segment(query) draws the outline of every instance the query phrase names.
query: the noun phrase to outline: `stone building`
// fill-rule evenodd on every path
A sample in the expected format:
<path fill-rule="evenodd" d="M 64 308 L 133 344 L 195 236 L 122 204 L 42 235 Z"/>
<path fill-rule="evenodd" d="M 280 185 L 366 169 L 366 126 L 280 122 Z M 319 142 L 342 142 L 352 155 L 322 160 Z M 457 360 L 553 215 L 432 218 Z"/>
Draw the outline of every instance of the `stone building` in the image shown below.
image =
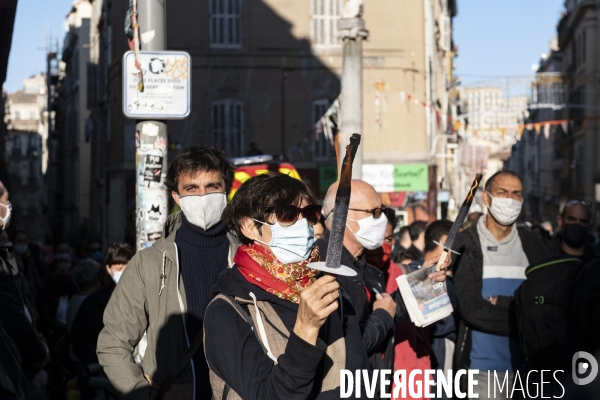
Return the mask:
<path fill-rule="evenodd" d="M 168 157 L 171 161 L 182 146 L 211 144 L 218 145 L 231 157 L 245 155 L 252 141 L 265 153 L 280 155 L 294 164 L 304 179 L 318 192 L 323 193 L 331 181 L 321 179 L 335 169 L 335 151 L 319 126 L 319 121 L 339 96 L 343 49 L 337 37 L 337 22 L 344 4 L 344 0 L 213 0 L 204 2 L 187 0 L 174 5 L 167 3 L 167 50 L 186 50 L 192 57 L 192 109 L 188 119 L 168 122 L 169 146 Z M 364 164 L 423 164 L 434 167 L 448 159 L 437 155 L 452 151 L 443 146 L 451 129 L 448 116 L 455 113 L 448 90 L 453 84 L 452 18 L 457 12 L 455 0 L 426 0 L 422 2 L 384 0 L 364 5 L 364 16 L 370 37 L 363 47 L 363 144 Z M 84 186 L 78 188 L 80 220 L 88 215 L 92 230 L 102 232 L 104 244 L 135 234 L 135 121 L 124 117 L 122 111 L 122 56 L 130 48 L 123 29 L 128 2 L 112 3 L 96 0 L 92 4 L 89 33 L 79 30 L 81 43 L 89 40 L 89 82 L 90 142 L 89 197 Z M 429 173 L 433 190 L 440 184 L 450 187 L 450 180 Z"/>
<path fill-rule="evenodd" d="M 44 142 L 47 132 L 47 118 L 44 112 L 46 107 L 46 76 L 42 74 L 25 79 L 22 90 L 8 94 L 8 134 L 5 145 L 5 156 L 7 160 L 9 169 L 10 199 L 13 206 L 13 227 L 25 229 L 28 233 L 30 240 L 42 242 L 46 239 L 47 227 L 44 211 L 43 166 L 45 157 Z"/>

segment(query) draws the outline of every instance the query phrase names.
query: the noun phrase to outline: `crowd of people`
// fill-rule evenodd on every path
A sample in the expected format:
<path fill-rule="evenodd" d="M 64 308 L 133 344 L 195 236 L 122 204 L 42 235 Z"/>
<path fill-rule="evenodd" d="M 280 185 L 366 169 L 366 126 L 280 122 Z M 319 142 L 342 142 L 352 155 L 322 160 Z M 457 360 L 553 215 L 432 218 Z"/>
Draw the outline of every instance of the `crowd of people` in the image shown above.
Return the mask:
<path fill-rule="evenodd" d="M 500 171 L 488 179 L 481 193 L 481 203 L 474 206 L 452 246 L 452 255 L 440 260 L 453 223 L 447 220 L 417 221 L 399 228 L 395 211 L 382 205 L 380 196 L 368 182 L 353 179 L 340 263 L 353 271 L 353 276 L 325 274 L 311 268 L 311 262 L 326 261 L 329 247 L 341 245 L 330 239 L 338 184 L 332 184 L 321 203 L 302 181 L 273 172 L 248 179 L 229 203 L 226 198 L 233 182 L 234 168 L 221 151 L 212 147 L 190 147 L 182 150 L 170 165 L 166 180 L 168 191 L 181 210 L 169 216 L 161 238 L 150 247 L 136 253 L 127 243 L 113 243 L 105 252 L 97 241 L 89 244 L 86 257 L 75 260 L 68 243 L 56 243 L 51 258 L 29 240 L 26 231 L 16 229 L 9 239 L 6 233 L 11 209 L 7 189 L 0 185 L 0 300 L 0 398 L 92 399 L 97 398 L 160 399 L 340 399 L 341 370 L 479 370 L 475 391 L 480 398 L 508 398 L 518 372 L 557 368 L 568 372 L 574 351 L 596 352 L 600 345 L 600 313 L 594 305 L 600 296 L 598 244 L 591 232 L 591 209 L 584 201 L 568 201 L 560 212 L 553 235 L 546 225 L 517 224 L 524 200 L 521 178 L 512 171 Z M 412 323 L 397 284 L 398 277 L 434 265 L 441 267 L 428 277 L 444 284 L 454 310 L 452 314 L 424 328 Z M 489 397 L 488 385 L 491 374 L 508 383 L 503 394 Z M 372 398 L 383 397 L 378 385 Z M 424 376 L 413 384 L 427 386 Z M 367 398 L 365 387 L 358 398 Z"/>

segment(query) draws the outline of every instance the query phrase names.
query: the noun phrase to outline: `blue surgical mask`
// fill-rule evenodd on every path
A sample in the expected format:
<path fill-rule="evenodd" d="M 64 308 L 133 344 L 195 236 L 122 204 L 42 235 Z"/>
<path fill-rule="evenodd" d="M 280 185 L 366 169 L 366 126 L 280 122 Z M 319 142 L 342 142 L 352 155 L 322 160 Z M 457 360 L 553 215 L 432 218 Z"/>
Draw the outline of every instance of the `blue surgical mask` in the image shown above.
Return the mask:
<path fill-rule="evenodd" d="M 117 272 L 113 272 L 112 278 L 117 285 L 119 281 L 122 274 L 122 271 L 115 271 Z"/>
<path fill-rule="evenodd" d="M 266 243 L 255 238 L 255 241 L 268 245 L 274 254 L 281 263 L 286 264 L 301 262 L 308 258 L 314 246 L 314 232 L 313 227 L 309 225 L 305 217 L 292 225 L 287 227 L 282 227 L 277 221 L 274 225 L 269 224 L 272 232 L 272 238 L 270 242 Z M 268 225 L 261 221 L 255 220 L 257 222 Z"/>

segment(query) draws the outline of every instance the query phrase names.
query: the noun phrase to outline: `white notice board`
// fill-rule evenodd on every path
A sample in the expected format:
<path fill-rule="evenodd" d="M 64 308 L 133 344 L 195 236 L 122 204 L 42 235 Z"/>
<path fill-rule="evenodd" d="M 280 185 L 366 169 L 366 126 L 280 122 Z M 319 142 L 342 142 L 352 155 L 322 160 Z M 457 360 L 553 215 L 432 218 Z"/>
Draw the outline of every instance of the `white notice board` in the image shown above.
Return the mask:
<path fill-rule="evenodd" d="M 126 117 L 134 119 L 154 118 L 161 119 L 184 119 L 189 115 L 191 104 L 191 58 L 187 52 L 179 51 L 139 52 L 143 91 L 138 90 L 140 79 L 140 70 L 136 67 L 134 51 L 129 51 L 124 54 L 123 61 L 123 112 Z"/>

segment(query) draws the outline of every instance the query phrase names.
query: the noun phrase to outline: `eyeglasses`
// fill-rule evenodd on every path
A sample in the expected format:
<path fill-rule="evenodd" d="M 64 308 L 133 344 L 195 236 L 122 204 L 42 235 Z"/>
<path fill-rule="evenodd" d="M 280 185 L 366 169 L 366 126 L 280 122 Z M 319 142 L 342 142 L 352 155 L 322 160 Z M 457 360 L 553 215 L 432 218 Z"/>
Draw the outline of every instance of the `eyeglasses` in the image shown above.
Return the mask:
<path fill-rule="evenodd" d="M 349 208 L 349 210 L 356 211 L 360 211 L 370 213 L 373 215 L 374 219 L 379 219 L 384 211 L 386 210 L 386 207 L 384 206 L 380 207 L 379 207 L 368 210 L 364 209 L 361 209 Z"/>
<path fill-rule="evenodd" d="M 578 204 L 583 206 L 587 208 L 589 208 L 591 207 L 591 203 L 590 202 L 574 199 L 570 200 L 566 203 L 567 207 L 569 205 L 573 205 Z"/>
<path fill-rule="evenodd" d="M 316 225 L 318 223 L 321 216 L 321 206 L 317 204 L 311 204 L 302 208 L 292 205 L 288 205 L 276 208 L 271 212 L 274 212 L 277 220 L 281 226 L 288 227 L 294 224 L 298 220 L 300 215 L 307 219 L 308 224 L 312 226 Z"/>

